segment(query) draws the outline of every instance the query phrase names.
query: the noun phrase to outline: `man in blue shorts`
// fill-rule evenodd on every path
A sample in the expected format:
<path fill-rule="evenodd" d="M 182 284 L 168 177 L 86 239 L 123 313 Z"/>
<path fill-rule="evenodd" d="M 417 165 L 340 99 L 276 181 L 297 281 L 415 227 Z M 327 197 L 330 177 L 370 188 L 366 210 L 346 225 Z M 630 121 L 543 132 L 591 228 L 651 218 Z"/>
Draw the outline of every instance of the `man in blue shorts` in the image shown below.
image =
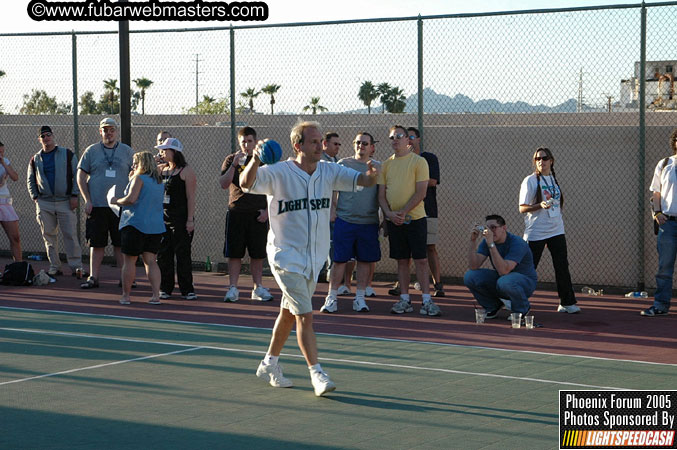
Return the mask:
<path fill-rule="evenodd" d="M 337 311 L 337 304 L 338 286 L 344 277 L 347 262 L 353 258 L 357 259 L 357 287 L 356 294 L 353 304 L 353 310 L 360 312 L 369 312 L 365 299 L 365 292 L 370 272 L 371 264 L 380 260 L 380 246 L 378 238 L 379 222 L 378 188 L 374 185 L 355 192 L 334 192 L 334 200 L 332 206 L 336 205 L 336 218 L 334 223 L 333 246 L 333 263 L 329 291 L 325 303 L 320 310 L 321 312 L 332 313 Z M 358 132 L 354 142 L 355 156 L 342 159 L 337 164 L 356 170 L 361 173 L 366 173 L 369 168 L 368 161 L 373 163 L 372 156 L 375 150 L 373 136 L 366 132 Z"/>

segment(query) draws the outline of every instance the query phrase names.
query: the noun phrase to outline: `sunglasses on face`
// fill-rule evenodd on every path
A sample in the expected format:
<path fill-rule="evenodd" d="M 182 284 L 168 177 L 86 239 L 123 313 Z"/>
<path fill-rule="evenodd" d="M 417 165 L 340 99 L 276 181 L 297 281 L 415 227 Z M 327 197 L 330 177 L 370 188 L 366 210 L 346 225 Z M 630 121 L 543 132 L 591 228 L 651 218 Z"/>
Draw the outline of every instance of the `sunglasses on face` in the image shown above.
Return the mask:
<path fill-rule="evenodd" d="M 409 135 L 408 138 L 412 140 L 416 139 L 417 138 L 419 137 L 413 134 L 411 135 Z"/>
<path fill-rule="evenodd" d="M 354 141 L 354 145 L 357 146 L 362 145 L 364 147 L 368 146 L 371 144 L 367 141 Z"/>
<path fill-rule="evenodd" d="M 546 161 L 550 160 L 550 157 L 548 156 L 544 156 L 542 157 L 534 157 L 535 161 Z"/>
<path fill-rule="evenodd" d="M 489 225 L 488 227 L 492 232 L 496 230 L 496 229 L 501 227 L 501 225 Z"/>
<path fill-rule="evenodd" d="M 389 137 L 390 140 L 400 139 L 406 136 L 402 133 L 398 133 L 390 136 Z"/>
<path fill-rule="evenodd" d="M 52 135 L 52 133 L 51 132 L 48 132 L 41 134 L 40 137 L 41 138 L 51 137 Z"/>

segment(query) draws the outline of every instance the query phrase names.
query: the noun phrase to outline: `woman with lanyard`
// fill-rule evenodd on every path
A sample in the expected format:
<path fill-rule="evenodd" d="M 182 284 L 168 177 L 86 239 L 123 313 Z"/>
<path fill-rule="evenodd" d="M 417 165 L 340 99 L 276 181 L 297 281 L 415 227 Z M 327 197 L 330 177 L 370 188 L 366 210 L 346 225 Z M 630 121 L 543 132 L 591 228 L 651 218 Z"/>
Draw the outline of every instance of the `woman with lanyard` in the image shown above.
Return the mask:
<path fill-rule="evenodd" d="M 0 223 L 8 237 L 11 251 L 14 261 L 22 261 L 22 253 L 18 223 L 19 218 L 15 210 L 12 205 L 12 199 L 7 184 L 7 178 L 16 182 L 19 178 L 17 173 L 13 168 L 9 159 L 4 157 L 5 151 L 4 145 L 0 141 Z"/>
<path fill-rule="evenodd" d="M 556 283 L 560 302 L 557 311 L 571 314 L 580 312 L 580 307 L 577 305 L 569 270 L 566 242 L 562 217 L 563 197 L 554 170 L 554 156 L 548 148 L 538 148 L 533 156 L 534 173 L 526 177 L 522 182 L 519 196 L 519 212 L 525 214 L 525 227 L 524 238 L 528 243 L 533 255 L 534 265 L 536 269 L 546 244 L 551 254 L 555 273 Z"/>
<path fill-rule="evenodd" d="M 113 205 L 122 206 L 119 225 L 121 240 L 121 249 L 123 254 L 122 281 L 123 294 L 119 302 L 124 305 L 130 304 L 130 294 L 135 275 L 137 258 L 141 255 L 152 291 L 151 304 L 159 304 L 160 275 L 156 258 L 165 227 L 162 217 L 162 206 L 163 190 L 162 181 L 152 154 L 148 151 L 144 151 L 134 154 L 132 170 L 133 174 L 124 192 L 125 196 L 121 198 L 114 197 L 109 201 Z"/>
<path fill-rule="evenodd" d="M 183 146 L 177 138 L 168 138 L 162 143 L 154 148 L 160 150 L 160 156 L 166 164 L 162 166 L 162 176 L 165 188 L 164 199 L 164 219 L 166 227 L 157 261 L 161 272 L 161 286 L 160 299 L 169 299 L 175 284 L 174 277 L 175 267 L 174 258 L 176 258 L 176 276 L 182 298 L 195 301 L 198 297 L 194 291 L 192 273 L 192 264 L 191 247 L 194 230 L 194 221 L 196 186 L 196 175 L 193 169 L 187 165 L 183 152 Z"/>

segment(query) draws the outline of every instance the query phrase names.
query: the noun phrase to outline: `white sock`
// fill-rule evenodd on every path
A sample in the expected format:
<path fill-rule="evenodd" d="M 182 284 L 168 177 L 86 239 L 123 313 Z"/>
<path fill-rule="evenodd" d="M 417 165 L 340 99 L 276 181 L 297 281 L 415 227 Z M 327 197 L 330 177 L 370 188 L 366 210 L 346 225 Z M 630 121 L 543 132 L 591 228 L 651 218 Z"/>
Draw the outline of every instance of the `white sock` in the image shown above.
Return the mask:
<path fill-rule="evenodd" d="M 409 294 L 402 294 L 401 293 L 400 298 L 405 301 L 410 302 L 410 298 Z"/>
<path fill-rule="evenodd" d="M 337 290 L 335 289 L 330 289 L 329 292 L 329 296 L 334 299 L 338 298 L 337 297 Z"/>
<path fill-rule="evenodd" d="M 311 373 L 316 372 L 322 372 L 322 369 L 319 363 L 316 364 L 312 366 L 309 366 L 308 368 Z"/>
<path fill-rule="evenodd" d="M 422 294 L 422 300 L 424 304 L 425 304 L 431 301 L 431 295 L 429 294 Z"/>
<path fill-rule="evenodd" d="M 277 365 L 279 360 L 279 356 L 275 356 L 268 354 L 266 354 L 263 361 L 265 365 Z"/>
<path fill-rule="evenodd" d="M 357 289 L 356 292 L 356 298 L 359 297 L 364 297 L 365 295 L 365 290 L 363 289 Z"/>

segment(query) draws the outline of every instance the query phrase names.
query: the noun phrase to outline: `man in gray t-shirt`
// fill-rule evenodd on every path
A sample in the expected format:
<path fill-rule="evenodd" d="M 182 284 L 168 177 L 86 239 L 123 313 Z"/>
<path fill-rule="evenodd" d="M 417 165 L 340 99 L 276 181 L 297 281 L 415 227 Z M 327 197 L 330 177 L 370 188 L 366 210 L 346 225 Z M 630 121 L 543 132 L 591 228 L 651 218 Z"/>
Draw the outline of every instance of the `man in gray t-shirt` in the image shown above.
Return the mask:
<path fill-rule="evenodd" d="M 338 287 L 345 274 L 347 263 L 354 257 L 357 261 L 357 288 L 353 306 L 354 311 L 369 312 L 365 299 L 365 294 L 374 263 L 380 260 L 380 246 L 378 237 L 379 219 L 378 189 L 376 185 L 354 192 L 335 192 L 332 204 L 332 217 L 335 217 L 333 243 L 333 264 L 329 292 L 321 312 L 333 313 L 337 311 L 337 303 Z M 355 157 L 341 159 L 338 164 L 354 169 L 364 174 L 369 168 L 367 162 L 371 161 L 375 150 L 373 137 L 369 133 L 359 132 L 354 140 Z"/>
<path fill-rule="evenodd" d="M 118 141 L 118 124 L 113 118 L 105 118 L 100 123 L 99 131 L 102 138 L 101 142 L 89 146 L 82 155 L 78 165 L 77 182 L 85 203 L 84 207 L 87 215 L 86 228 L 86 236 L 90 252 L 90 277 L 80 285 L 82 289 L 98 288 L 100 266 L 103 259 L 109 236 L 113 246 L 118 267 L 122 267 L 122 256 L 120 248 L 119 219 L 112 211 L 109 206 L 106 197 L 107 193 L 111 187 L 115 185 L 115 197 L 119 198 L 124 196 L 124 192 L 132 165 L 132 158 L 134 151 L 127 145 Z"/>

